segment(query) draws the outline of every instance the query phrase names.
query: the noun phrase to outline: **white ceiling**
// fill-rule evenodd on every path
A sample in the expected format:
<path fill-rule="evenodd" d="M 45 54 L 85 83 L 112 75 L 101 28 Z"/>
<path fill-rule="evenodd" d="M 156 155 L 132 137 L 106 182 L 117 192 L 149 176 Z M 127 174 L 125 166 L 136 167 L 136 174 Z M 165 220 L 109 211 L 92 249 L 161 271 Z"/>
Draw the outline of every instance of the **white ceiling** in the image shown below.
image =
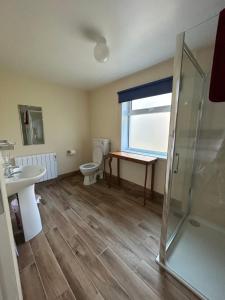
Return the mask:
<path fill-rule="evenodd" d="M 173 56 L 175 49 L 176 34 L 187 29 L 218 13 L 225 5 L 225 1 L 217 0 L 0 0 L 0 65 L 18 71 L 55 82 L 87 89 L 91 89 L 158 63 Z M 93 53 L 94 44 L 92 37 L 96 32 L 106 37 L 110 50 L 110 60 L 104 64 L 99 63 L 94 60 Z"/>

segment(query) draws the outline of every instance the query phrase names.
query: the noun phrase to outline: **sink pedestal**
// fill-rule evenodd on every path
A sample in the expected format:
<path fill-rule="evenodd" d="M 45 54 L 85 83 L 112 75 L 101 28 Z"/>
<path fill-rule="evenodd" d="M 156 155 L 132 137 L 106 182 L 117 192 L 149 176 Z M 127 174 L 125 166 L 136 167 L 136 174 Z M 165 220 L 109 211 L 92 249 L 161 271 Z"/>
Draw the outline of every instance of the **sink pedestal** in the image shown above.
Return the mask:
<path fill-rule="evenodd" d="M 18 194 L 20 209 L 25 240 L 26 241 L 28 241 L 37 235 L 42 229 L 42 225 L 39 211 L 36 200 L 34 189 L 34 184 L 24 188 L 24 189 L 18 192 Z"/>
<path fill-rule="evenodd" d="M 22 166 L 14 169 L 14 172 L 11 177 L 5 178 L 7 193 L 8 197 L 16 193 L 18 194 L 19 201 L 22 221 L 25 239 L 25 241 L 28 241 L 38 234 L 42 229 L 42 225 L 39 210 L 37 205 L 36 200 L 34 189 L 34 184 L 38 182 L 44 175 L 46 171 L 44 167 L 36 165 L 29 165 L 25 166 Z"/>

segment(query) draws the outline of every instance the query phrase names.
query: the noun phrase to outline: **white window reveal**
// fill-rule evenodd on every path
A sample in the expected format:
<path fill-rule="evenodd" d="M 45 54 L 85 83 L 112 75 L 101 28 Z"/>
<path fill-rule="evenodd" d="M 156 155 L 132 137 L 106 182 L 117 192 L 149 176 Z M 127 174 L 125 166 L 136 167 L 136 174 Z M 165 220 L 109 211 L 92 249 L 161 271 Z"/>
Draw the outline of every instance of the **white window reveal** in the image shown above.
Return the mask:
<path fill-rule="evenodd" d="M 167 158 L 167 153 L 169 130 L 170 114 L 172 94 L 172 80 L 170 77 L 170 85 L 165 89 L 161 89 L 162 94 L 158 88 L 156 92 L 158 94 L 141 98 L 137 98 L 138 94 L 134 95 L 135 99 L 129 98 L 129 101 L 121 101 L 122 108 L 121 137 L 121 150 L 124 151 L 138 153 L 161 158 Z M 168 82 L 168 78 L 159 81 L 162 83 Z M 132 97 L 131 91 L 128 96 Z M 152 93 L 148 90 L 148 95 Z M 154 87 L 153 82 L 150 85 Z M 135 88 L 135 92 L 137 93 L 137 88 Z M 158 81 L 154 83 L 158 84 Z M 154 88 L 153 89 L 153 95 L 154 93 Z"/>

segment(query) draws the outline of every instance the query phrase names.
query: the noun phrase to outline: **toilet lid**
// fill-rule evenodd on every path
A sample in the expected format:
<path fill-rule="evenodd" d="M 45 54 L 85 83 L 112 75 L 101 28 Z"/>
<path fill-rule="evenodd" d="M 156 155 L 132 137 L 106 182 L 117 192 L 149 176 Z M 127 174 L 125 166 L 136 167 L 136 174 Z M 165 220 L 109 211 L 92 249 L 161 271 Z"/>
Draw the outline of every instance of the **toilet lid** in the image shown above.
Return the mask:
<path fill-rule="evenodd" d="M 93 151 L 93 162 L 100 164 L 101 164 L 103 156 L 102 151 L 103 150 L 99 147 L 95 147 Z"/>

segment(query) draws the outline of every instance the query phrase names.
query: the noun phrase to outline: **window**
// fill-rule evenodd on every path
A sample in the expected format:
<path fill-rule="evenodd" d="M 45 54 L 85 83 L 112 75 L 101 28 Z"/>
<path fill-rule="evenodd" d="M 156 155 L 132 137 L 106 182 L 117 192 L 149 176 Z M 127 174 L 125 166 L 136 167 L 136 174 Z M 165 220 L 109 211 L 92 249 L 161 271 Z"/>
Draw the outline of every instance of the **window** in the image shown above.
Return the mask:
<path fill-rule="evenodd" d="M 121 150 L 124 151 L 139 153 L 163 158 L 167 158 L 167 151 L 169 131 L 170 113 L 172 93 L 172 84 L 169 92 L 150 96 L 128 101 L 123 101 L 122 106 Z"/>

